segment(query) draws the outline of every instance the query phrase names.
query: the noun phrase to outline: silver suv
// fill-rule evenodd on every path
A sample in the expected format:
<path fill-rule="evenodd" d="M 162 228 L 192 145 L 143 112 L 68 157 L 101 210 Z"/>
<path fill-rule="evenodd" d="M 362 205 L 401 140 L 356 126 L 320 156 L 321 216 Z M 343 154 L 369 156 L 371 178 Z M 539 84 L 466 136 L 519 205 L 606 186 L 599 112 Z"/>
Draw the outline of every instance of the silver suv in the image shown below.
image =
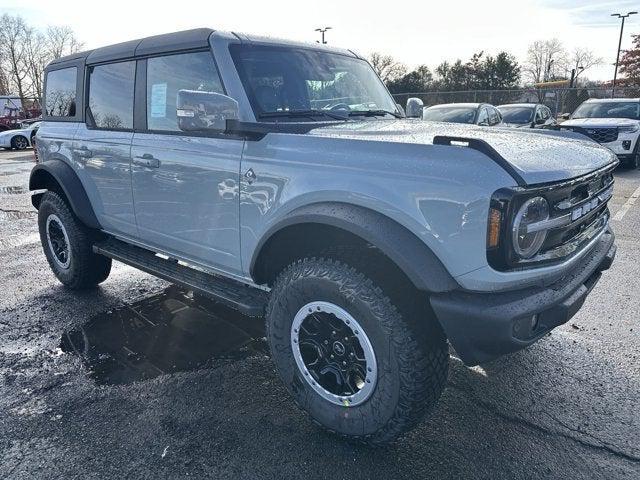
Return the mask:
<path fill-rule="evenodd" d="M 464 362 L 470 366 L 524 348 L 573 316 L 616 254 L 607 205 L 612 193 L 616 155 L 593 142 L 526 132 L 407 119 L 368 63 L 351 51 L 202 29 L 126 42 L 56 60 L 46 68 L 44 121 L 36 137 L 41 161 L 33 170 L 30 181 L 44 252 L 56 277 L 70 289 L 91 288 L 107 279 L 113 258 L 215 299 L 249 315 L 264 316 L 273 362 L 292 397 L 318 424 L 338 434 L 372 444 L 386 443 L 414 426 L 436 403 L 446 383 L 450 343 Z"/>

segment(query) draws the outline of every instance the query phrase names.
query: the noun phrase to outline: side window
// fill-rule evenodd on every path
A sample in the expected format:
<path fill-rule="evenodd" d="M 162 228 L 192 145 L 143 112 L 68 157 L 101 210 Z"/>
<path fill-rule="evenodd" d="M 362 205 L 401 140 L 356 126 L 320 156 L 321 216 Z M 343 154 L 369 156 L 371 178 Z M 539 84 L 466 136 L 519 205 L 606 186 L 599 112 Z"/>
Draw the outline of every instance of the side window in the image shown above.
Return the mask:
<path fill-rule="evenodd" d="M 76 93 L 77 67 L 72 67 L 59 70 L 51 71 L 47 74 L 46 82 L 45 101 L 45 116 L 54 117 L 74 117 L 76 113 Z"/>
<path fill-rule="evenodd" d="M 486 108 L 484 106 L 480 111 L 478 118 L 477 124 L 488 124 L 489 120 L 489 116 Z"/>
<path fill-rule="evenodd" d="M 540 120 L 544 118 L 544 108 L 542 107 L 538 107 L 537 111 L 536 109 L 536 114 L 535 119 L 536 121 Z"/>
<path fill-rule="evenodd" d="M 156 57 L 147 59 L 147 129 L 158 131 L 179 131 L 176 113 L 176 106 L 178 90 L 192 90 L 217 93 L 224 93 L 220 77 L 211 53 L 207 51 Z"/>
<path fill-rule="evenodd" d="M 500 123 L 501 119 L 500 120 L 500 115 L 497 109 L 490 107 L 489 108 L 489 124 L 491 125 L 495 125 L 499 123 Z"/>
<path fill-rule="evenodd" d="M 117 130 L 133 128 L 133 115 L 135 62 L 129 61 L 91 67 L 89 71 L 89 105 L 93 119 L 97 128 Z"/>

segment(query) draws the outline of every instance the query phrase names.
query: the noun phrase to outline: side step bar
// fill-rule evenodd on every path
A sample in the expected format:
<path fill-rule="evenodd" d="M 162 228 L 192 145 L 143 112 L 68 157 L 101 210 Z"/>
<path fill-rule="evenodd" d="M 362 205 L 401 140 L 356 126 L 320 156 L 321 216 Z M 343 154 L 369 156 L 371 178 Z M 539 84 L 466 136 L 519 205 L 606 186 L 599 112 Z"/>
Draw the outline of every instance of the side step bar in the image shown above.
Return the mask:
<path fill-rule="evenodd" d="M 173 283 L 193 290 L 250 316 L 259 316 L 263 315 L 267 300 L 267 293 L 261 290 L 234 280 L 215 275 L 182 265 L 174 260 L 161 258 L 151 251 L 112 238 L 93 245 L 93 252 L 111 258 Z"/>

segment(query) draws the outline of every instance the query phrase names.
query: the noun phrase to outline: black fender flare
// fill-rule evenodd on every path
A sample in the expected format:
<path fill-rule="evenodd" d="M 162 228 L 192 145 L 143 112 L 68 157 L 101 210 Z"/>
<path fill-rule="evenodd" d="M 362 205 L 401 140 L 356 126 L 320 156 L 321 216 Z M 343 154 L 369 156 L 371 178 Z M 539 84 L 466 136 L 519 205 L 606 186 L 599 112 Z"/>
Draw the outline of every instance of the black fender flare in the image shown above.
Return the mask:
<path fill-rule="evenodd" d="M 259 241 L 254 251 L 250 266 L 250 274 L 254 276 L 256 266 L 264 247 L 272 236 L 286 227 L 299 224 L 323 224 L 344 230 L 359 237 L 377 248 L 395 263 L 407 276 L 418 289 L 429 292 L 438 293 L 453 290 L 460 287 L 439 259 L 427 245 L 405 227 L 389 217 L 370 209 L 352 204 L 328 202 L 312 204 L 295 209 L 286 215 L 266 232 Z"/>
<path fill-rule="evenodd" d="M 53 159 L 42 163 L 37 164 L 31 171 L 29 183 L 29 190 L 51 189 L 51 178 L 60 186 L 72 210 L 79 219 L 88 227 L 97 229 L 101 228 L 83 185 L 80 179 L 71 166 L 59 159 Z M 33 194 L 32 201 L 34 207 L 38 208 L 41 194 Z"/>

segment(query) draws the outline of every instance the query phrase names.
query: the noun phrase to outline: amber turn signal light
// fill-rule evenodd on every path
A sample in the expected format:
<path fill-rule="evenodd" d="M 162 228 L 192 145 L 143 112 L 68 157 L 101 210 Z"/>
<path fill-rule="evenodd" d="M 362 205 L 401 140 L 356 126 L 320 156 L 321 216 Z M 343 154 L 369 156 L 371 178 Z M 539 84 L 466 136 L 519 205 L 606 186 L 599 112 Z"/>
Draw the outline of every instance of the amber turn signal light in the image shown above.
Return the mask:
<path fill-rule="evenodd" d="M 502 215 L 500 210 L 494 208 L 490 208 L 489 215 L 488 229 L 487 240 L 487 248 L 494 248 L 498 246 L 500 237 L 500 231 L 501 221 Z"/>

